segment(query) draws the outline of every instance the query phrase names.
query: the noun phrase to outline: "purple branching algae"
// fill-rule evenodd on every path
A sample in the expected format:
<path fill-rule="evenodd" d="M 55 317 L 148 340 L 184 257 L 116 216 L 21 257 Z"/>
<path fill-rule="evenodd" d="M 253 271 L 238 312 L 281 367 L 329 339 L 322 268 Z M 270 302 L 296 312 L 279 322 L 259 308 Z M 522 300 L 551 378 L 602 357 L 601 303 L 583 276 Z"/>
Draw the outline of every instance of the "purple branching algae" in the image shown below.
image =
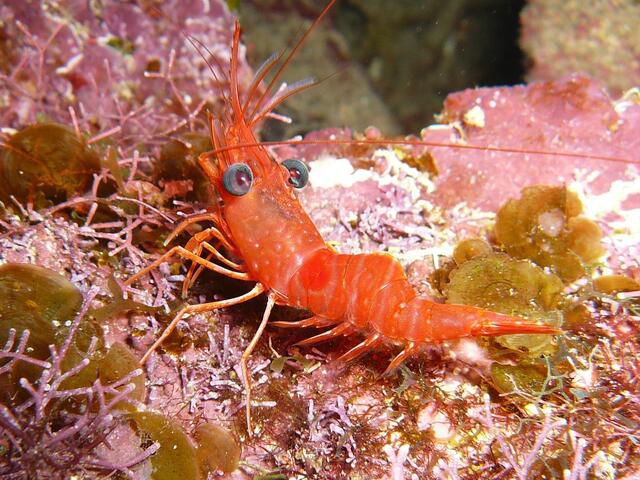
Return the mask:
<path fill-rule="evenodd" d="M 92 289 L 86 296 L 82 307 L 71 324 L 66 338 L 59 347 L 51 345 L 49 358 L 45 361 L 30 357 L 28 344 L 30 332 L 26 329 L 18 339 L 16 329 L 10 329 L 5 344 L 0 350 L 0 377 L 8 374 L 20 363 L 27 363 L 40 370 L 39 376 L 34 382 L 22 377 L 19 381 L 20 388 L 26 393 L 26 398 L 14 404 L 10 401 L 0 404 L 0 437 L 4 450 L 0 455 L 0 476 L 5 479 L 40 478 L 63 479 L 75 473 L 100 472 L 121 472 L 132 478 L 132 468 L 143 462 L 158 449 L 158 445 L 153 444 L 140 453 L 128 457 L 124 454 L 119 462 L 109 461 L 97 453 L 97 447 L 109 445 L 109 437 L 121 420 L 121 413 L 113 408 L 120 403 L 127 401 L 129 395 L 135 388 L 133 381 L 142 374 L 142 370 L 134 370 L 118 380 L 104 384 L 98 378 L 88 387 L 64 388 L 65 381 L 87 367 L 99 343 L 94 337 L 78 363 L 65 371 L 63 362 L 73 343 L 74 337 L 96 293 Z M 69 405 L 81 406 L 76 409 Z"/>

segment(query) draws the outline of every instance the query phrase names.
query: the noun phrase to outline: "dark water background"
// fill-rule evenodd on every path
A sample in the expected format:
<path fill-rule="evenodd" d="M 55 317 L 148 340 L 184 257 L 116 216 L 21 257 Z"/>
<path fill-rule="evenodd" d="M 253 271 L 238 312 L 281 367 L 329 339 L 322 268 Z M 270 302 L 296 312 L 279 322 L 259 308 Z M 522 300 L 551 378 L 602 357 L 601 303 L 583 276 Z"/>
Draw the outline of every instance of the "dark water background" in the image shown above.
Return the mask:
<path fill-rule="evenodd" d="M 518 45 L 520 9 L 524 6 L 524 1 L 500 0 L 421 1 L 417 0 L 390 1 L 341 0 L 333 8 L 301 50 L 295 63 L 289 67 L 285 79 L 294 81 L 311 76 L 318 78 L 332 76 L 316 89 L 318 93 L 304 93 L 283 109 L 294 118 L 294 127 L 274 128 L 273 135 L 300 133 L 325 126 L 349 126 L 358 130 L 372 124 L 391 134 L 416 132 L 434 121 L 434 115 L 441 111 L 443 101 L 448 93 L 478 86 L 510 85 L 523 82 L 525 59 Z M 257 1 L 241 1 L 238 11 L 251 64 L 257 66 L 272 53 L 292 44 L 319 13 L 326 2 Z"/>

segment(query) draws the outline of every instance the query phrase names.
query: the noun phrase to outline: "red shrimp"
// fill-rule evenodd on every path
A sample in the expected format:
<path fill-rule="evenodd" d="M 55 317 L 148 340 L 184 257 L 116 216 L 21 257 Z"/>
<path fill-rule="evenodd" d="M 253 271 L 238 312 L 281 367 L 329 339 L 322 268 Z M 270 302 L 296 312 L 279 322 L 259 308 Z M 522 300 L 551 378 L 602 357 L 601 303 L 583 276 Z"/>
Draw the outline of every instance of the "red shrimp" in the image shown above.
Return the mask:
<path fill-rule="evenodd" d="M 181 309 L 163 333 L 142 358 L 141 363 L 166 339 L 181 318 L 191 314 L 210 311 L 241 303 L 265 293 L 268 299 L 261 323 L 241 359 L 246 395 L 246 422 L 250 433 L 251 385 L 246 362 L 267 325 L 274 303 L 309 310 L 314 316 L 295 322 L 272 322 L 278 327 L 332 327 L 322 333 L 302 341 L 300 345 L 307 345 L 341 336 L 359 334 L 365 339 L 342 355 L 338 360 L 349 361 L 385 343 L 399 345 L 402 349 L 388 365 L 388 372 L 429 344 L 468 337 L 514 334 L 556 334 L 561 332 L 548 325 L 465 305 L 443 304 L 417 294 L 408 281 L 400 262 L 388 253 L 340 254 L 325 242 L 298 200 L 295 191 L 306 183 L 308 175 L 305 165 L 296 159 L 278 163 L 255 137 L 254 130 L 274 109 L 290 96 L 309 87 L 310 82 L 293 85 L 270 97 L 269 93 L 305 39 L 336 1 L 332 0 L 276 70 L 280 57 L 271 57 L 259 71 L 242 100 L 236 78 L 240 30 L 237 22 L 234 32 L 230 70 L 227 80 L 230 86 L 223 116 L 209 119 L 214 150 L 200 156 L 199 163 L 217 191 L 221 200 L 217 212 L 198 215 L 187 220 L 172 233 L 169 242 L 192 223 L 208 221 L 213 225 L 192 237 L 185 247 L 176 246 L 127 281 L 128 286 L 175 254 L 193 262 L 184 282 L 184 293 L 204 268 L 233 278 L 256 283 L 248 293 L 226 300 L 187 306 Z M 262 92 L 260 86 L 266 75 L 275 70 L 274 77 Z M 225 253 L 241 259 L 240 263 L 232 261 Z"/>

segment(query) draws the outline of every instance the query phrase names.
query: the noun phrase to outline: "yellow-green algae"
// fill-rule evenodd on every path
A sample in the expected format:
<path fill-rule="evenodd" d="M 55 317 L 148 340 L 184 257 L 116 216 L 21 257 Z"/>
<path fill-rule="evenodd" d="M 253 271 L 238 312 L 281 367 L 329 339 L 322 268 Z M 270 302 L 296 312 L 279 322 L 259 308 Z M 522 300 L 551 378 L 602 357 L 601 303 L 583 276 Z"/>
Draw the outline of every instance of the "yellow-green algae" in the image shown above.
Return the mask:
<path fill-rule="evenodd" d="M 6 144 L 0 146 L 0 200 L 9 206 L 11 195 L 19 202 L 33 202 L 35 208 L 40 208 L 50 202 L 60 202 L 74 195 L 85 192 L 90 187 L 94 174 L 100 171 L 100 161 L 98 156 L 84 140 L 68 127 L 54 123 L 41 123 L 24 128 L 10 137 Z"/>
<path fill-rule="evenodd" d="M 572 282 L 585 274 L 585 266 L 596 261 L 604 252 L 601 242 L 602 233 L 597 225 L 589 219 L 579 216 L 582 212 L 582 205 L 577 195 L 563 186 L 538 185 L 524 188 L 520 198 L 508 200 L 497 213 L 495 228 L 496 237 L 507 253 L 515 258 L 530 259 L 538 265 L 549 268 L 566 282 Z"/>
<path fill-rule="evenodd" d="M 640 283 L 630 277 L 622 275 L 605 275 L 593 279 L 593 287 L 595 291 L 606 294 L 612 294 L 620 292 L 636 291 L 640 291 Z"/>
<path fill-rule="evenodd" d="M 503 253 L 492 253 L 466 261 L 450 273 L 450 280 L 445 291 L 448 302 L 473 305 L 503 313 L 516 315 L 536 311 L 548 311 L 556 307 L 561 296 L 563 285 L 560 279 L 528 261 L 514 259 Z"/>
<path fill-rule="evenodd" d="M 447 282 L 443 289 L 448 302 L 468 304 L 507 314 L 545 322 L 559 327 L 566 321 L 575 326 L 589 320 L 588 310 L 580 304 L 569 303 L 562 295 L 565 282 L 571 282 L 585 275 L 587 266 L 598 260 L 604 251 L 601 242 L 602 233 L 595 223 L 581 216 L 582 205 L 576 194 L 563 187 L 540 185 L 524 188 L 520 198 L 508 200 L 497 213 L 495 235 L 505 252 L 494 252 L 490 244 L 480 239 L 465 239 L 455 247 L 453 258 L 457 267 L 452 266 L 448 269 Z M 555 362 L 565 363 L 558 357 L 556 341 L 552 335 L 508 335 L 494 338 L 489 345 L 490 354 L 495 358 L 501 358 L 501 350 L 518 354 L 517 365 L 508 365 L 494 362 L 490 368 L 495 389 L 503 393 L 517 391 L 535 394 L 542 393 Z M 593 281 L 593 290 L 605 293 L 635 289 L 637 283 L 626 276 L 604 276 Z"/>
<path fill-rule="evenodd" d="M 145 411 L 147 412 L 133 412 L 128 414 L 128 418 L 133 422 L 144 444 L 151 442 L 159 442 L 159 449 L 150 458 L 153 469 L 151 477 L 155 480 L 198 480 L 202 478 L 200 472 L 195 448 L 187 434 L 177 422 L 155 412 Z"/>
<path fill-rule="evenodd" d="M 450 274 L 450 280 L 445 289 L 447 302 L 472 305 L 496 312 L 538 320 L 559 327 L 562 322 L 561 313 L 557 310 L 563 287 L 562 281 L 555 275 L 548 273 L 526 260 L 516 260 L 503 253 L 493 253 L 472 259 L 462 264 Z M 553 335 L 505 335 L 494 339 L 497 343 L 511 350 L 525 351 L 532 355 L 543 353 L 551 347 L 553 340 Z"/>
<path fill-rule="evenodd" d="M 156 307 L 152 307 L 136 301 L 130 298 L 125 298 L 122 289 L 115 279 L 112 276 L 108 281 L 107 286 L 112 296 L 111 300 L 104 305 L 98 308 L 90 310 L 89 315 L 101 324 L 110 318 L 128 311 L 134 311 L 152 314 L 157 313 L 161 313 L 163 309 Z"/>
<path fill-rule="evenodd" d="M 35 359 L 46 360 L 50 357 L 49 344 L 59 348 L 67 337 L 71 323 L 81 307 L 83 299 L 81 292 L 64 277 L 51 270 L 34 265 L 9 263 L 0 266 L 0 345 L 6 342 L 9 329 L 15 329 L 19 336 L 25 329 L 30 331 L 27 354 Z M 89 347 L 92 338 L 97 338 L 99 342 L 97 352 L 101 352 L 102 342 L 101 330 L 93 323 L 83 319 L 80 323 L 67 354 L 62 363 L 62 370 L 65 371 L 78 364 Z M 17 362 L 13 371 L 0 380 L 3 385 L 2 394 L 13 395 L 19 388 L 17 380 L 23 377 L 33 381 L 40 375 L 40 368 L 23 362 Z M 71 388 L 89 385 L 97 378 L 98 363 L 94 361 L 77 374 L 64 381 L 64 388 Z"/>
<path fill-rule="evenodd" d="M 240 460 L 241 450 L 240 445 L 230 432 L 217 425 L 207 423 L 197 427 L 193 433 L 193 437 L 197 444 L 197 456 L 203 476 L 221 469 L 224 473 L 229 473 L 237 469 Z"/>
<path fill-rule="evenodd" d="M 9 263 L 0 266 L 0 345 L 6 341 L 9 329 L 14 328 L 19 336 L 25 329 L 30 332 L 26 353 L 33 358 L 46 361 L 50 356 L 50 344 L 59 349 L 67 337 L 71 323 L 77 315 L 83 300 L 81 292 L 64 277 L 51 270 L 34 265 Z M 138 359 L 124 344 L 116 342 L 105 352 L 101 328 L 87 314 L 80 322 L 70 347 L 62 363 L 63 372 L 75 366 L 83 359 L 93 337 L 99 341 L 89 364 L 78 373 L 63 382 L 63 388 L 76 388 L 91 385 L 98 377 L 105 384 L 113 383 L 138 368 Z M 0 378 L 0 399 L 18 401 L 22 398 L 18 381 L 22 376 L 33 382 L 39 377 L 41 368 L 25 362 L 17 362 L 12 371 Z M 128 397 L 142 402 L 146 396 L 144 376 L 137 376 L 131 380 L 135 387 Z M 118 407 L 129 408 L 124 401 Z"/>
<path fill-rule="evenodd" d="M 139 360 L 126 345 L 120 342 L 116 342 L 111 345 L 109 349 L 99 361 L 99 377 L 103 385 L 105 385 L 113 383 L 139 368 Z M 142 402 L 145 398 L 146 394 L 145 379 L 144 375 L 139 375 L 130 381 L 135 387 L 133 391 L 128 394 L 128 398 Z M 131 408 L 129 404 L 123 401 L 118 404 L 117 407 L 127 409 Z"/>
<path fill-rule="evenodd" d="M 457 265 L 461 265 L 471 259 L 493 253 L 492 247 L 485 240 L 478 238 L 468 238 L 470 239 L 465 239 L 458 243 L 455 248 L 453 254 L 453 258 Z"/>
<path fill-rule="evenodd" d="M 514 391 L 525 392 L 535 394 L 543 391 L 547 373 L 545 366 L 538 362 L 530 364 L 505 365 L 495 362 L 491 366 L 491 376 L 493 380 L 495 388 L 502 393 L 510 393 Z"/>

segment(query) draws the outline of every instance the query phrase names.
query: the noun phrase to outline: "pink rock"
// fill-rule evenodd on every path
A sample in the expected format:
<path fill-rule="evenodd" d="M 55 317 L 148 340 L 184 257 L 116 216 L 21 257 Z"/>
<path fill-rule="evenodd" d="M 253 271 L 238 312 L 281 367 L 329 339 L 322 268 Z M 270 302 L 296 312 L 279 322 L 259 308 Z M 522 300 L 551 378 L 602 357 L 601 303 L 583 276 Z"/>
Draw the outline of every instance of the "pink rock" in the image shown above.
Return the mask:
<path fill-rule="evenodd" d="M 582 76 L 571 76 L 558 81 L 533 83 L 527 86 L 470 89 L 450 95 L 445 102 L 444 118 L 450 122 L 446 127 L 425 129 L 422 133 L 425 142 L 446 143 L 458 142 L 466 148 L 434 147 L 430 149 L 442 174 L 436 180 L 437 188 L 433 199 L 446 207 L 464 201 L 473 207 L 495 210 L 509 197 L 517 196 L 523 186 L 544 183 L 551 184 L 568 183 L 581 177 L 592 194 L 600 194 L 609 190 L 615 181 L 637 181 L 640 161 L 640 105 L 631 100 L 612 102 L 600 84 Z M 485 150 L 486 146 L 517 149 L 518 153 Z M 637 198 L 626 201 L 625 208 L 639 205 Z"/>

